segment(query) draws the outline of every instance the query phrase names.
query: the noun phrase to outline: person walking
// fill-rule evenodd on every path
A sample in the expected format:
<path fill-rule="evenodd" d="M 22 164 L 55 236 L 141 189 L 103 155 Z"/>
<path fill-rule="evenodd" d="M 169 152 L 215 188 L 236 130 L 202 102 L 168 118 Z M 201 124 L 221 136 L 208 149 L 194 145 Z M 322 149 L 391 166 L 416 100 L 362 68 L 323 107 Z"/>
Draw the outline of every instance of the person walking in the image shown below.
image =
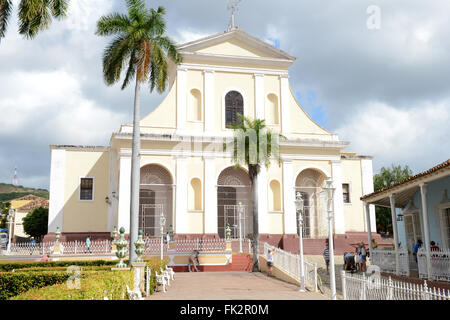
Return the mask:
<path fill-rule="evenodd" d="M 34 248 L 36 244 L 36 242 L 34 238 L 35 237 L 31 237 L 30 240 L 30 255 L 32 255 L 34 251 Z"/>
<path fill-rule="evenodd" d="M 329 272 L 329 264 L 330 260 L 329 251 L 329 243 L 330 242 L 326 241 L 325 247 L 323 251 L 323 255 L 325 262 L 326 266 L 326 270 L 328 274 Z"/>
<path fill-rule="evenodd" d="M 166 244 L 170 244 L 168 243 L 172 240 L 171 239 L 169 232 L 167 232 L 165 236 L 165 240 Z"/>
<path fill-rule="evenodd" d="M 90 249 L 91 244 L 91 240 L 89 236 L 86 238 L 86 252 L 92 253 L 92 251 Z"/>
<path fill-rule="evenodd" d="M 359 251 L 361 258 L 360 267 L 362 272 L 366 272 L 366 266 L 367 254 L 367 250 L 366 250 L 364 242 L 361 242 L 359 248 L 360 249 Z"/>
<path fill-rule="evenodd" d="M 150 237 L 149 233 L 146 233 L 145 242 L 145 248 L 149 247 L 150 243 Z"/>

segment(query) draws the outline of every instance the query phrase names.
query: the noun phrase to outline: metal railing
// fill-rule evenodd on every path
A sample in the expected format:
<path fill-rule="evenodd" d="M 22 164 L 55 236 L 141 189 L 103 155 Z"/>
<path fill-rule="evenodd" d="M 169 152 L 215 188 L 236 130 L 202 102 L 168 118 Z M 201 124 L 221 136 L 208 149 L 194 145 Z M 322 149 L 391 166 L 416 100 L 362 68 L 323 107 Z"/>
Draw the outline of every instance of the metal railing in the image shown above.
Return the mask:
<path fill-rule="evenodd" d="M 428 288 L 427 282 L 425 281 L 424 285 L 420 285 L 397 281 L 393 281 L 390 276 L 389 279 L 383 278 L 376 274 L 369 276 L 353 274 L 342 271 L 341 279 L 342 281 L 342 289 L 344 300 L 450 300 L 450 290 L 445 291 L 444 289 L 436 288 Z"/>
<path fill-rule="evenodd" d="M 175 243 L 174 247 L 176 252 L 192 252 L 193 250 L 197 250 L 201 252 L 220 252 L 226 250 L 226 239 L 196 239 L 194 240 L 175 240 L 174 243 Z"/>
<path fill-rule="evenodd" d="M 69 255 L 92 254 L 110 254 L 112 247 L 112 241 L 108 240 L 100 240 L 96 241 L 92 241 L 88 247 L 85 241 L 80 241 L 60 242 L 60 253 L 64 255 Z"/>
<path fill-rule="evenodd" d="M 274 266 L 285 272 L 296 280 L 300 281 L 300 256 L 290 253 L 278 248 L 276 248 L 264 242 L 264 253 L 267 257 L 268 249 L 276 249 L 276 251 L 273 255 L 273 262 Z M 310 262 L 303 258 L 305 267 L 304 271 L 305 279 L 305 286 L 309 286 L 311 288 L 316 292 L 318 287 L 317 282 L 317 264 Z"/>
<path fill-rule="evenodd" d="M 396 265 L 395 250 L 379 249 L 374 249 L 370 254 L 370 259 L 371 265 L 375 265 L 379 267 L 382 272 L 391 273 L 396 273 Z M 409 260 L 409 256 L 407 248 L 398 248 L 399 260 L 399 275 L 410 276 Z"/>
<path fill-rule="evenodd" d="M 417 254 L 418 270 L 419 276 L 421 279 L 425 279 L 450 282 L 450 249 L 445 250 L 433 251 L 430 252 L 430 277 L 428 277 L 427 258 L 426 252 L 424 248 L 420 248 Z"/>

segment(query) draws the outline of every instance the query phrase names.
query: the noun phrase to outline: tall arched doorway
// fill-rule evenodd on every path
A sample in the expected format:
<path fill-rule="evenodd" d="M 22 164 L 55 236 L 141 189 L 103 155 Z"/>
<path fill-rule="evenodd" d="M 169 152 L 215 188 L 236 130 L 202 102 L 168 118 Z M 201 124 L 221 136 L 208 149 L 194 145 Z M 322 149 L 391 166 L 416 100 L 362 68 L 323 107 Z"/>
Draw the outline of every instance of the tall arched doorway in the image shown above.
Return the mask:
<path fill-rule="evenodd" d="M 314 169 L 306 169 L 298 175 L 295 186 L 296 192 L 300 192 L 304 201 L 303 222 L 303 238 L 319 238 L 328 236 L 326 217 L 324 210 L 325 206 L 324 199 L 325 201 L 325 196 L 322 192 L 322 186 L 327 177 L 322 173 Z M 299 234 L 298 225 L 297 226 L 297 234 Z M 298 222 L 298 211 L 296 217 Z"/>
<path fill-rule="evenodd" d="M 170 173 L 163 167 L 159 165 L 152 164 L 141 168 L 140 189 L 139 223 L 139 230 L 143 230 L 144 236 L 148 234 L 152 237 L 161 237 L 160 224 L 160 216 L 162 212 L 165 215 L 166 221 L 164 228 L 164 232 L 168 231 L 170 225 L 173 225 L 173 181 Z"/>
<path fill-rule="evenodd" d="M 242 236 L 249 238 L 253 233 L 252 193 L 251 181 L 246 171 L 241 168 L 238 169 L 231 167 L 224 170 L 220 175 L 218 181 L 218 192 L 217 196 L 218 204 L 218 233 L 221 238 L 225 238 L 227 224 L 229 224 L 232 231 L 231 238 L 239 238 L 239 215 L 238 206 L 241 202 L 245 210 L 241 222 Z"/>

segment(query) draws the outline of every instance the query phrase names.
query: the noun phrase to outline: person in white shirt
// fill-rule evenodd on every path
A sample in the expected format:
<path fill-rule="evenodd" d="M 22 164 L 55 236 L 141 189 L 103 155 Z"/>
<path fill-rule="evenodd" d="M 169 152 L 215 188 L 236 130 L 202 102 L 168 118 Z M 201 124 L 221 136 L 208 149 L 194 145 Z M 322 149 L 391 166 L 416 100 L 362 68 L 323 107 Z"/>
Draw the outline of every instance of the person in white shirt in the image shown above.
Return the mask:
<path fill-rule="evenodd" d="M 268 275 L 269 277 L 272 276 L 273 260 L 273 254 L 274 254 L 276 250 L 269 249 L 268 252 L 267 257 Z"/>

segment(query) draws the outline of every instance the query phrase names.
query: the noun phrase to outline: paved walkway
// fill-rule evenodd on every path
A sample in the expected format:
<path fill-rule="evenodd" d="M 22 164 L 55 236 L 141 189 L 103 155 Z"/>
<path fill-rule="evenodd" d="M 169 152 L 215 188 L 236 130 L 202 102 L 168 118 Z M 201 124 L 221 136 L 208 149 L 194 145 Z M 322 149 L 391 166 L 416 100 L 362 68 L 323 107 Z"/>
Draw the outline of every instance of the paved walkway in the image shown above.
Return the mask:
<path fill-rule="evenodd" d="M 148 300 L 326 300 L 327 297 L 318 293 L 307 292 L 303 293 L 298 292 L 299 287 L 276 279 L 267 277 L 264 273 L 239 272 L 202 272 L 198 273 L 175 273 L 175 281 L 172 281 L 166 293 L 161 292 L 157 292 L 148 298 Z"/>

